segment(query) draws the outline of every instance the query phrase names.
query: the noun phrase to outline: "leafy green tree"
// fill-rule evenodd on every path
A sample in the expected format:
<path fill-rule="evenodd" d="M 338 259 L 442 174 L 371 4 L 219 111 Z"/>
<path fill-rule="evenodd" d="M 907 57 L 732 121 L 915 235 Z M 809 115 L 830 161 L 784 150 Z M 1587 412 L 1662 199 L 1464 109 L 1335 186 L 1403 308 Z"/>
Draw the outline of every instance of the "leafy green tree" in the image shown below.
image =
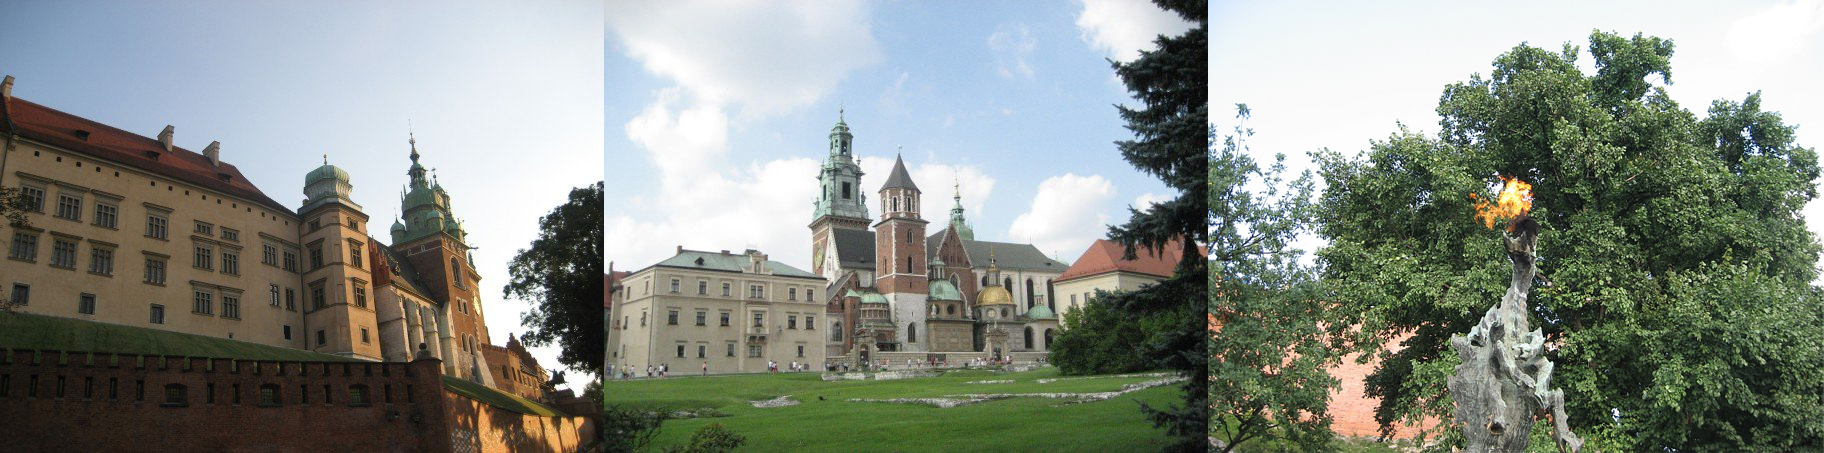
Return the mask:
<path fill-rule="evenodd" d="M 656 435 L 664 422 L 669 419 L 669 415 L 663 408 L 647 409 L 623 405 L 606 405 L 600 424 L 601 438 L 604 452 L 618 453 L 642 451 Z"/>
<path fill-rule="evenodd" d="M 1367 382 L 1367 394 L 1383 399 L 1375 415 L 1385 428 L 1428 415 L 1449 421 L 1451 404 L 1443 383 L 1458 359 L 1445 351 L 1449 336 L 1468 331 L 1482 311 L 1502 296 L 1511 271 L 1496 234 L 1473 219 L 1471 194 L 1487 194 L 1497 174 L 1533 183 L 1533 217 L 1541 223 L 1538 269 L 1553 284 L 1533 289 L 1534 322 L 1555 346 L 1547 353 L 1557 365 L 1552 386 L 1564 389 L 1572 426 L 1598 451 L 1718 451 L 1818 449 L 1824 446 L 1824 348 L 1818 290 L 1811 288 L 1820 249 L 1798 213 L 1816 195 L 1817 155 L 1793 143 L 1794 131 L 1777 113 L 1761 111 L 1759 92 L 1740 102 L 1716 101 L 1702 119 L 1666 96 L 1673 44 L 1658 38 L 1593 32 L 1589 40 L 1597 74 L 1587 76 L 1575 66 L 1579 51 L 1568 43 L 1558 53 L 1522 44 L 1498 57 L 1488 78 L 1478 75 L 1446 87 L 1437 109 L 1442 129 L 1435 139 L 1402 130 L 1354 159 L 1328 151 L 1317 154 L 1327 186 L 1320 200 L 1320 233 L 1331 245 L 1319 252 L 1326 286 L 1338 304 L 1333 333 L 1352 334 L 1360 348 L 1382 360 Z M 1385 343 L 1407 332 L 1411 337 L 1394 349 Z"/>
<path fill-rule="evenodd" d="M 1063 316 L 1062 322 L 1067 335 L 1061 335 L 1054 339 L 1050 361 L 1065 374 L 1106 374 L 1135 372 L 1149 369 L 1155 364 L 1133 352 L 1143 347 L 1141 343 L 1145 337 L 1139 318 L 1114 308 L 1111 303 L 1103 301 L 1112 294 L 1098 290 L 1097 295 L 1078 309 L 1067 311 Z"/>
<path fill-rule="evenodd" d="M 1340 382 L 1326 373 L 1326 366 L 1337 363 L 1318 321 L 1328 310 L 1315 283 L 1314 269 L 1298 262 L 1302 252 L 1290 245 L 1311 221 L 1315 188 L 1310 171 L 1288 185 L 1284 179 L 1284 154 L 1277 155 L 1275 164 L 1264 171 L 1249 155 L 1244 140 L 1253 132 L 1238 125 L 1211 159 L 1208 192 L 1210 212 L 1209 284 L 1212 292 L 1209 318 L 1211 325 L 1211 406 L 1218 419 L 1212 423 L 1212 434 L 1222 441 L 1225 453 L 1251 441 L 1284 441 L 1310 451 L 1326 449 L 1331 440 L 1328 395 Z M 1245 105 L 1237 105 L 1238 117 L 1245 121 L 1249 113 Z M 1258 183 L 1259 193 L 1250 190 L 1251 182 Z"/>
<path fill-rule="evenodd" d="M 1139 247 L 1157 251 L 1178 240 L 1184 254 L 1172 278 L 1136 291 L 1101 297 L 1113 313 L 1137 319 L 1142 331 L 1136 352 L 1151 362 L 1149 367 L 1177 370 L 1188 375 L 1184 405 L 1157 408 L 1142 404 L 1142 411 L 1156 424 L 1180 440 L 1168 450 L 1204 451 L 1208 426 L 1207 335 L 1203 334 L 1207 300 L 1206 265 L 1198 247 L 1207 241 L 1207 208 L 1203 194 L 1207 164 L 1208 89 L 1207 0 L 1155 0 L 1158 5 L 1196 24 L 1182 35 L 1156 38 L 1156 47 L 1129 63 L 1110 63 L 1143 108 L 1116 107 L 1137 139 L 1115 143 L 1124 159 L 1139 170 L 1157 177 L 1179 192 L 1175 198 L 1149 207 L 1145 212 L 1130 209 L 1131 217 L 1125 225 L 1112 226 L 1107 237 L 1126 246 L 1125 257 L 1134 258 Z M 1074 335 L 1068 328 L 1063 335 Z"/>
<path fill-rule="evenodd" d="M 533 301 L 533 308 L 521 314 L 521 323 L 529 329 L 520 337 L 526 344 L 536 346 L 556 344 L 562 348 L 557 361 L 570 368 L 588 373 L 598 373 L 604 366 L 605 325 L 601 310 L 604 285 L 602 260 L 604 221 L 603 184 L 599 182 L 590 186 L 572 189 L 567 202 L 539 219 L 540 232 L 529 248 L 521 249 L 509 265 L 510 280 L 503 290 L 506 297 Z"/>

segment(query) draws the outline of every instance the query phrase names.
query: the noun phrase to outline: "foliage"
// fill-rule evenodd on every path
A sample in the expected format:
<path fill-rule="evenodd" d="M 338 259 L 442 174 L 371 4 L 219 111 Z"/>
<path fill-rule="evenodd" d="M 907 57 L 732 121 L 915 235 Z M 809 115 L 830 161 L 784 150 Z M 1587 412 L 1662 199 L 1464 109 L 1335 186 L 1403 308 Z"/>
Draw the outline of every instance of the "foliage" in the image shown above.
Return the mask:
<path fill-rule="evenodd" d="M 1148 369 L 1153 363 L 1133 352 L 1143 347 L 1141 343 L 1145 336 L 1138 318 L 1116 309 L 1103 299 L 1120 294 L 1098 291 L 1097 295 L 1079 309 L 1066 311 L 1062 320 L 1065 334 L 1054 339 L 1050 360 L 1063 374 L 1078 375 L 1134 372 Z"/>
<path fill-rule="evenodd" d="M 591 186 L 572 189 L 567 202 L 539 219 L 540 232 L 529 248 L 520 250 L 509 265 L 510 280 L 503 290 L 506 297 L 533 301 L 532 308 L 521 314 L 521 323 L 529 329 L 520 338 L 530 346 L 560 345 L 561 349 L 558 361 L 569 368 L 589 373 L 597 373 L 604 368 L 605 323 L 602 315 L 603 279 L 603 244 L 602 233 L 604 226 L 603 184 L 599 182 Z"/>
<path fill-rule="evenodd" d="M 1238 125 L 1211 159 L 1208 190 L 1210 214 L 1211 355 L 1211 408 L 1226 423 L 1212 423 L 1212 434 L 1225 442 L 1225 452 L 1252 441 L 1267 442 L 1278 441 L 1310 451 L 1326 449 L 1331 442 L 1328 394 L 1340 384 L 1325 369 L 1336 362 L 1318 322 L 1328 310 L 1316 288 L 1314 271 L 1297 260 L 1302 253 L 1290 245 L 1312 217 L 1314 186 L 1308 171 L 1286 186 L 1283 154 L 1264 172 L 1249 155 L 1244 140 L 1253 132 Z M 1237 105 L 1238 117 L 1245 121 L 1249 113 L 1245 105 Z M 1249 191 L 1250 182 L 1257 182 L 1263 193 Z"/>
<path fill-rule="evenodd" d="M 743 445 L 746 441 L 744 437 L 727 430 L 721 423 L 710 423 L 697 430 L 687 446 L 667 448 L 665 451 L 669 453 L 717 453 L 731 451 Z"/>
<path fill-rule="evenodd" d="M 4 219 L 8 225 L 17 226 L 29 226 L 30 222 L 26 215 L 27 211 L 24 205 L 26 201 L 24 194 L 19 188 L 0 187 L 0 219 Z"/>
<path fill-rule="evenodd" d="M 604 452 L 631 452 L 643 450 L 658 432 L 663 423 L 669 418 L 668 413 L 661 409 L 656 410 L 623 405 L 606 405 L 601 420 L 601 437 L 604 442 Z"/>
<path fill-rule="evenodd" d="M 1115 107 L 1137 139 L 1116 142 L 1123 159 L 1138 169 L 1156 177 L 1179 192 L 1175 198 L 1149 207 L 1145 212 L 1131 209 L 1128 223 L 1111 227 L 1107 237 L 1126 246 L 1125 257 L 1134 259 L 1137 246 L 1156 251 L 1179 239 L 1185 253 L 1173 277 L 1141 290 L 1105 297 L 1110 309 L 1104 312 L 1134 319 L 1142 329 L 1134 353 L 1151 361 L 1150 366 L 1183 371 L 1193 377 L 1186 383 L 1184 405 L 1159 408 L 1143 404 L 1142 411 L 1156 424 L 1181 440 L 1172 450 L 1204 450 L 1208 421 L 1207 337 L 1201 333 L 1207 298 L 1204 263 L 1198 248 L 1207 238 L 1205 218 L 1208 212 L 1202 195 L 1208 143 L 1204 128 L 1207 121 L 1208 15 L 1207 0 L 1155 0 L 1158 5 L 1197 25 L 1182 35 L 1156 38 L 1157 49 L 1143 51 L 1132 63 L 1111 62 L 1115 72 L 1144 108 Z M 1067 361 L 1088 361 L 1082 357 L 1062 357 Z M 1061 336 L 1083 335 L 1066 329 Z"/>
<path fill-rule="evenodd" d="M 1352 334 L 1359 347 L 1383 360 L 1367 383 L 1367 395 L 1383 399 L 1376 416 L 1386 430 L 1396 421 L 1416 421 L 1427 414 L 1449 421 L 1450 402 L 1442 384 L 1456 358 L 1444 352 L 1449 336 L 1468 331 L 1481 312 L 1503 295 L 1511 272 L 1495 233 L 1472 220 L 1470 193 L 1487 194 L 1498 173 L 1533 183 L 1535 219 L 1541 222 L 1538 269 L 1554 284 L 1533 289 L 1534 321 L 1553 345 L 1554 387 L 1565 389 L 1571 424 L 1597 450 L 1780 450 L 1816 448 L 1824 441 L 1824 373 L 1820 369 L 1817 290 L 1811 288 L 1820 249 L 1798 212 L 1813 197 L 1819 169 L 1814 150 L 1793 145 L 1793 130 L 1776 113 L 1761 111 L 1759 92 L 1739 102 L 1717 100 L 1703 119 L 1680 107 L 1651 76 L 1670 84 L 1671 41 L 1593 32 L 1590 41 L 1598 73 L 1586 76 L 1576 68 L 1577 48 L 1568 44 L 1559 53 L 1521 45 L 1495 59 L 1493 73 L 1446 86 L 1437 109 L 1442 129 L 1437 139 L 1402 131 L 1372 146 L 1365 158 L 1317 153 L 1327 186 L 1318 209 L 1325 283 L 1339 305 L 1332 333 Z M 1397 352 L 1384 343 L 1402 333 L 1413 334 Z"/>

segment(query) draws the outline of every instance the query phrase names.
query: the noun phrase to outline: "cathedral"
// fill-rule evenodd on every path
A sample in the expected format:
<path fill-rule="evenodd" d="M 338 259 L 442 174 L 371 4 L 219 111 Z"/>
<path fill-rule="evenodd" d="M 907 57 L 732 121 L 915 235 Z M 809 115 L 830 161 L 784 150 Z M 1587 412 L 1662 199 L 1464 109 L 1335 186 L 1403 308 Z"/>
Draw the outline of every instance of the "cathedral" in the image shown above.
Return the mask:
<path fill-rule="evenodd" d="M 881 357 L 949 362 L 953 357 L 1043 359 L 1059 326 L 1051 283 L 1070 266 L 1049 258 L 1032 245 L 976 240 L 962 208 L 958 181 L 948 222 L 933 227 L 920 213 L 922 193 L 899 157 L 878 191 L 880 215 L 871 219 L 861 187 L 863 174 L 853 150 L 853 136 L 842 115 L 829 134 L 829 153 L 818 174 L 820 189 L 809 228 L 812 234 L 812 272 L 829 281 L 824 301 L 830 324 L 826 358 L 831 363 L 862 363 Z"/>

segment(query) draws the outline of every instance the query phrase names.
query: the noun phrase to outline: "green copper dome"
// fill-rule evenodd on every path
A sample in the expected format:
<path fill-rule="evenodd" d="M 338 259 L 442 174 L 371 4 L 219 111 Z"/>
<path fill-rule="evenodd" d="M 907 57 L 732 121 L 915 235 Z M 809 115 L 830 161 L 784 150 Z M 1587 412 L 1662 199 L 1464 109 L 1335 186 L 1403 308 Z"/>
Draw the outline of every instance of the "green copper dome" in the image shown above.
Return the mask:
<path fill-rule="evenodd" d="M 952 283 L 947 280 L 934 280 L 930 282 L 928 290 L 928 299 L 936 301 L 962 301 L 962 293 Z"/>
<path fill-rule="evenodd" d="M 350 175 L 345 171 L 336 166 L 325 163 L 325 164 L 313 170 L 307 174 L 305 182 L 306 186 L 321 180 L 333 180 L 338 182 L 347 183 L 350 181 Z"/>
<path fill-rule="evenodd" d="M 1046 319 L 1056 319 L 1055 315 L 1047 306 L 1039 305 L 1028 311 L 1026 314 L 1029 318 L 1037 320 Z"/>

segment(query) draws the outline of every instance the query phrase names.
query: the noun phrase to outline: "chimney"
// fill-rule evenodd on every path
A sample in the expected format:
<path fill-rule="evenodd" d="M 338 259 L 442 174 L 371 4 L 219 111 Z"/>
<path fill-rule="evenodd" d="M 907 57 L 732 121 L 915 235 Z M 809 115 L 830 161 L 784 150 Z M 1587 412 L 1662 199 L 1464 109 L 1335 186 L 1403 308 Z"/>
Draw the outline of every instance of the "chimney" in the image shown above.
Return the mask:
<path fill-rule="evenodd" d="M 681 254 L 684 250 L 681 245 L 677 245 L 676 248 L 676 254 Z"/>
<path fill-rule="evenodd" d="M 174 149 L 172 143 L 174 131 L 174 126 L 168 124 L 159 134 L 158 139 L 163 148 L 166 152 L 170 152 Z"/>
<path fill-rule="evenodd" d="M 212 141 L 203 151 L 204 156 L 207 158 L 212 165 L 218 167 L 220 166 L 219 155 L 219 150 L 220 146 L 219 141 Z"/>
<path fill-rule="evenodd" d="M 12 97 L 12 90 L 14 83 L 14 77 L 10 75 L 5 76 L 3 81 L 0 81 L 0 98 L 6 101 L 10 101 Z"/>

